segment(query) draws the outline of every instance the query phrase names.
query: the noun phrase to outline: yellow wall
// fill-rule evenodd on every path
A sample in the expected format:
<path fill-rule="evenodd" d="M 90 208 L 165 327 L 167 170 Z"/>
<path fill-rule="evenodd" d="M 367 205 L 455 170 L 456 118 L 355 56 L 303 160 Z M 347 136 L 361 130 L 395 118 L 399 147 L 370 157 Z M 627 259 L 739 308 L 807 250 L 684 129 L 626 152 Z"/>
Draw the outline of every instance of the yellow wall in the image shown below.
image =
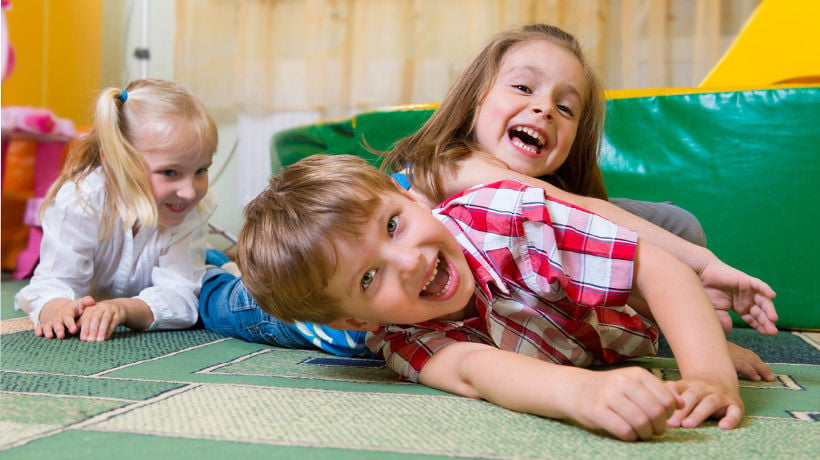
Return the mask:
<path fill-rule="evenodd" d="M 16 62 L 12 72 L 2 85 L 2 106 L 21 105 L 49 108 L 59 117 L 71 119 L 77 126 L 90 126 L 93 103 L 100 88 L 100 76 L 102 28 L 102 0 L 12 0 L 12 8 L 5 11 L 10 39 L 15 52 Z"/>

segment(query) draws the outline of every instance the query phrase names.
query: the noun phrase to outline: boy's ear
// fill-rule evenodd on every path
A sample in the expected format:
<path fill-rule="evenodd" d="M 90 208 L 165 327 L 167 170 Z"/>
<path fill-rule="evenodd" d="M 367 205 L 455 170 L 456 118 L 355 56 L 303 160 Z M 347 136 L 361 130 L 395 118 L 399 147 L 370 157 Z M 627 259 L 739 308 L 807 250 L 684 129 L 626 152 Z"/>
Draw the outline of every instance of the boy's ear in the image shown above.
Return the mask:
<path fill-rule="evenodd" d="M 380 324 L 376 322 L 360 320 L 352 317 L 344 317 L 342 318 L 337 318 L 326 325 L 332 328 L 340 330 L 376 331 L 380 326 Z"/>

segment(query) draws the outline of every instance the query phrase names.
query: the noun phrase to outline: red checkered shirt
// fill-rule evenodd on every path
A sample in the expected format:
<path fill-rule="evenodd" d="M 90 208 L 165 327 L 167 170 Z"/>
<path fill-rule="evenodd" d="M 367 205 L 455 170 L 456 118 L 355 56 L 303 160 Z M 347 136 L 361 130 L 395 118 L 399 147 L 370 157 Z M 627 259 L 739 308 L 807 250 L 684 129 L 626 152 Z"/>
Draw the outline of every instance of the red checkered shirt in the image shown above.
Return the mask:
<path fill-rule="evenodd" d="M 559 364 L 583 366 L 614 363 L 633 357 L 656 354 L 658 331 L 626 304 L 631 288 L 637 235 L 632 231 L 570 204 L 548 197 L 543 189 L 530 187 L 513 179 L 468 190 L 446 201 L 434 212 L 459 242 L 476 279 L 476 305 L 479 316 L 461 321 L 430 320 L 419 324 L 386 326 L 368 337 L 369 348 L 384 357 L 390 367 L 404 379 L 417 381 L 419 371 L 433 354 L 444 346 L 457 341 L 479 342 Z"/>

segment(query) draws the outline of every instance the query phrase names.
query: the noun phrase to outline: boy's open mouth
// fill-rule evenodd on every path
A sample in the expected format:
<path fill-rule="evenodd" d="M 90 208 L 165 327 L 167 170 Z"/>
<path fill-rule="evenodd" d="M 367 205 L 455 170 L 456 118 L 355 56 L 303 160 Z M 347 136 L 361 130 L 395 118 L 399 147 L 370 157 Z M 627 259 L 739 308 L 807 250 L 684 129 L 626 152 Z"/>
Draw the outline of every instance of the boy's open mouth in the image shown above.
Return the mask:
<path fill-rule="evenodd" d="M 514 126 L 508 131 L 508 135 L 512 143 L 518 147 L 523 149 L 535 155 L 539 154 L 541 148 L 545 146 L 547 139 L 542 134 L 531 128 L 524 126 Z"/>
<path fill-rule="evenodd" d="M 451 278 L 450 273 L 450 269 L 446 261 L 440 253 L 436 261 L 436 265 L 430 277 L 424 287 L 419 294 L 421 297 L 430 298 L 439 296 L 446 293 L 450 285 Z"/>

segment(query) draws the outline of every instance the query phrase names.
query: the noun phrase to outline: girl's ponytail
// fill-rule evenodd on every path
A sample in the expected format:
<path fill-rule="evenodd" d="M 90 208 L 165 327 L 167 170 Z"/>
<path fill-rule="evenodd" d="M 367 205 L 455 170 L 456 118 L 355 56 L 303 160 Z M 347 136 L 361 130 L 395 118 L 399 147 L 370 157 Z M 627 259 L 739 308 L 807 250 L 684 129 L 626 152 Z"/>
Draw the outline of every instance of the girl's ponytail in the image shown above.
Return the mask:
<path fill-rule="evenodd" d="M 105 174 L 105 187 L 106 191 L 102 217 L 103 223 L 102 240 L 109 235 L 118 218 L 122 220 L 123 228 L 148 227 L 156 225 L 157 219 L 157 212 L 153 197 L 150 183 L 145 173 L 145 167 L 141 155 L 131 144 L 128 139 L 128 126 L 125 115 L 125 105 L 129 103 L 138 103 L 133 96 L 129 102 L 129 88 L 122 90 L 115 88 L 108 88 L 102 92 L 96 103 L 94 129 L 98 138 L 101 164 Z"/>

